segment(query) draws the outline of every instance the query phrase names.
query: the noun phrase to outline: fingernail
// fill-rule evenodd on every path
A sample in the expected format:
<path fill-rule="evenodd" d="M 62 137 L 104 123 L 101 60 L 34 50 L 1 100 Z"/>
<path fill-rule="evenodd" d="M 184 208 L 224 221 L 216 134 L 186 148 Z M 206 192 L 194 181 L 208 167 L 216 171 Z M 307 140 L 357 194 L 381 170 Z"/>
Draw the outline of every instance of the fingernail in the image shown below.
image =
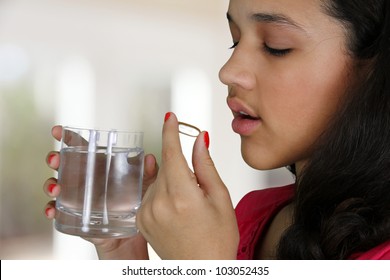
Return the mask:
<path fill-rule="evenodd" d="M 50 184 L 48 187 L 49 194 L 50 192 L 51 194 L 56 186 L 56 184 Z"/>
<path fill-rule="evenodd" d="M 51 208 L 50 207 L 49 207 L 45 209 L 45 214 L 48 218 L 51 210 Z"/>
<path fill-rule="evenodd" d="M 210 142 L 209 133 L 206 131 L 204 135 L 204 141 L 207 148 L 208 150 L 209 148 Z"/>
<path fill-rule="evenodd" d="M 55 154 L 51 154 L 48 158 L 48 162 L 51 166 L 52 161 L 55 156 Z"/>
<path fill-rule="evenodd" d="M 171 114 L 171 112 L 167 112 L 165 116 L 164 121 L 165 122 L 170 118 Z"/>

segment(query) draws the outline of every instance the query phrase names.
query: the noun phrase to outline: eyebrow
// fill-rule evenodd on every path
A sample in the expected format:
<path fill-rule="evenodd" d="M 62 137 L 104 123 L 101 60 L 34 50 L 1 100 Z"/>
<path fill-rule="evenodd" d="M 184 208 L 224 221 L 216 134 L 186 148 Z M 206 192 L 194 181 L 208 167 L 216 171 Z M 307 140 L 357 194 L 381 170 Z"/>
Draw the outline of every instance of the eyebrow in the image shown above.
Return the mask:
<path fill-rule="evenodd" d="M 257 13 L 250 15 L 250 19 L 256 22 L 271 23 L 273 23 L 290 27 L 292 27 L 301 31 L 307 33 L 305 29 L 299 24 L 289 17 L 285 15 L 281 14 L 273 13 Z M 229 22 L 234 22 L 233 18 L 232 17 L 228 12 L 227 14 L 227 18 Z"/>

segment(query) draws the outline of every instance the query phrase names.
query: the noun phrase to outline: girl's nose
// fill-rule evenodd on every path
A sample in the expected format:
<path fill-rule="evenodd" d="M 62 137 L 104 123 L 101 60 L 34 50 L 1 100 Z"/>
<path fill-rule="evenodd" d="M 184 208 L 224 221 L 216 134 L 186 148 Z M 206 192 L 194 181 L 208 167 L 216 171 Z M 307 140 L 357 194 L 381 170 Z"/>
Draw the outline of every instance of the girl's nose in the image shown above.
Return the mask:
<path fill-rule="evenodd" d="M 241 87 L 246 90 L 251 90 L 255 86 L 256 78 L 253 70 L 253 62 L 248 55 L 244 55 L 241 50 L 236 49 L 230 58 L 226 63 L 220 70 L 219 74 L 219 78 L 222 83 L 229 86 L 236 86 Z"/>

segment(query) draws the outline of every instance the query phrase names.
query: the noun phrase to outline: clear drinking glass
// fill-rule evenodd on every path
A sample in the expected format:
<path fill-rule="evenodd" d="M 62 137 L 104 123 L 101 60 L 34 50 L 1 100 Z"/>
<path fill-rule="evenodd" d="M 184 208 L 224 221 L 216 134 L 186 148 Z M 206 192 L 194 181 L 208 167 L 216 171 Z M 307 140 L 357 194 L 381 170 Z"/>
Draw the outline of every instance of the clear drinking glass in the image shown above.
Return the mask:
<path fill-rule="evenodd" d="M 135 221 L 135 216 L 141 202 L 144 160 L 143 139 L 143 132 L 112 131 L 64 127 L 62 138 L 60 155 L 61 159 L 58 176 L 58 182 L 61 186 L 61 192 L 56 201 L 55 229 L 63 233 L 85 237 L 110 238 L 119 238 L 133 235 L 137 233 Z"/>

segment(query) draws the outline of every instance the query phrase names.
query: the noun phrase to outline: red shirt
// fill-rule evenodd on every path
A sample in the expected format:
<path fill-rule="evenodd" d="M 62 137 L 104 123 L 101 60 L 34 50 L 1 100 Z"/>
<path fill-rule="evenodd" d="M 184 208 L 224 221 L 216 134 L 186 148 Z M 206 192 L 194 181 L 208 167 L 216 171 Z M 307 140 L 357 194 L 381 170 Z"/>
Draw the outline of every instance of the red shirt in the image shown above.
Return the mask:
<path fill-rule="evenodd" d="M 276 214 L 290 202 L 294 194 L 294 185 L 288 185 L 288 186 L 273 188 L 250 192 L 239 202 L 235 210 L 237 218 L 240 235 L 240 242 L 237 255 L 237 259 L 246 260 L 254 259 L 256 245 L 266 233 L 269 226 Z M 363 260 L 390 260 L 390 240 L 366 252 L 352 255 L 350 259 Z"/>

